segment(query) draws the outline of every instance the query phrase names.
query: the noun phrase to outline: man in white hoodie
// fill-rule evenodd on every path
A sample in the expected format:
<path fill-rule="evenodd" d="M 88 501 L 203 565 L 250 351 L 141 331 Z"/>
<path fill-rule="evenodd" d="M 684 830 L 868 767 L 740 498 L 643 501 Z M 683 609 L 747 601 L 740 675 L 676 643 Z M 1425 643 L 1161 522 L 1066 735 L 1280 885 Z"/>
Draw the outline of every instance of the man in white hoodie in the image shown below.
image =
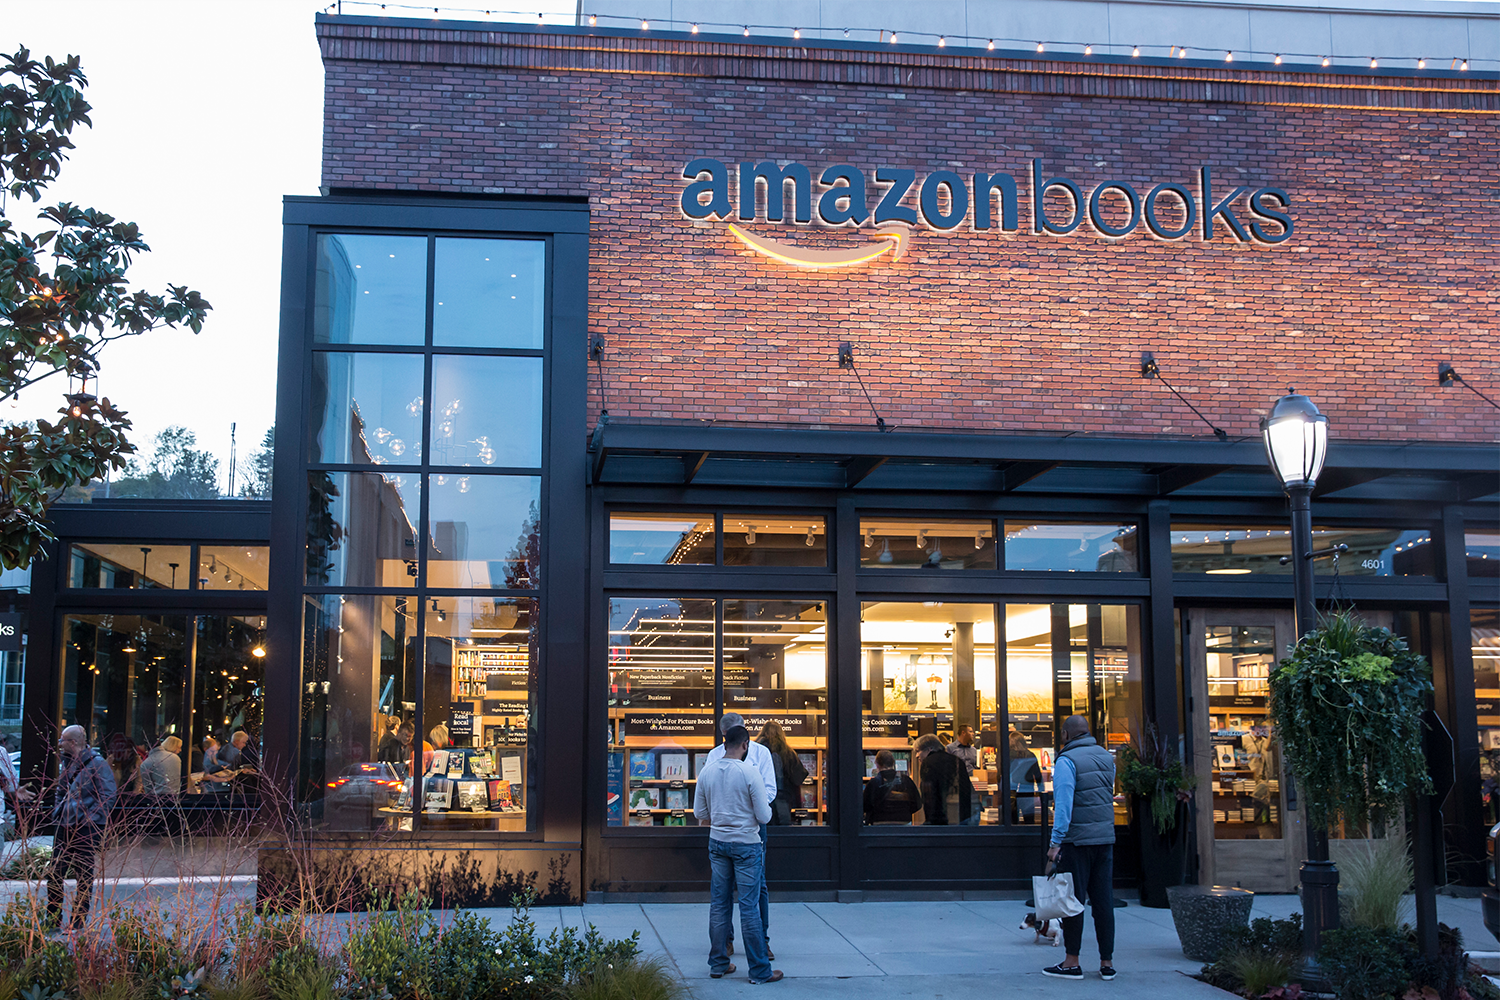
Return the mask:
<path fill-rule="evenodd" d="M 708 826 L 711 869 L 710 931 L 711 951 L 709 962 L 712 978 L 718 979 L 735 971 L 728 953 L 733 887 L 739 885 L 742 941 L 749 966 L 751 984 L 781 981 L 783 972 L 771 968 L 756 888 L 762 884 L 764 853 L 760 832 L 771 818 L 770 800 L 760 773 L 745 761 L 750 743 L 748 730 L 737 724 L 724 733 L 723 754 L 705 765 L 696 782 L 694 813 L 700 825 Z"/>

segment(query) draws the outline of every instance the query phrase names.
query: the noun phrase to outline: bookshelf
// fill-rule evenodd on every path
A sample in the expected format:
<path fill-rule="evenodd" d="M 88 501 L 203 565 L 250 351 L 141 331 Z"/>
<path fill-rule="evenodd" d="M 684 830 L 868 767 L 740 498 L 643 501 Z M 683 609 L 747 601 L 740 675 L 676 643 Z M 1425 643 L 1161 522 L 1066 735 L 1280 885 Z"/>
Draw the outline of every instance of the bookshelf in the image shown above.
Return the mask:
<path fill-rule="evenodd" d="M 1216 840 L 1278 839 L 1282 836 L 1279 767 L 1269 707 L 1269 672 L 1273 665 L 1273 656 L 1255 647 L 1232 643 L 1232 637 L 1226 644 L 1208 647 L 1207 670 L 1212 796 L 1212 819 Z"/>

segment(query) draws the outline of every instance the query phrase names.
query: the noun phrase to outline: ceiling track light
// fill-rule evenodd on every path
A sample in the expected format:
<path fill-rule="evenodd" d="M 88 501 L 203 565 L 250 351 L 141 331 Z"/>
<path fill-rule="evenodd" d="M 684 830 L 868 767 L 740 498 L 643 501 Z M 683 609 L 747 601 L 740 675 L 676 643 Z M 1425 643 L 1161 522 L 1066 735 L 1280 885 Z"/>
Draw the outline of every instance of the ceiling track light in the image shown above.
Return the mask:
<path fill-rule="evenodd" d="M 747 532 L 745 536 L 745 541 L 747 545 L 752 545 L 756 543 L 756 528 L 752 525 L 747 525 Z"/>
<path fill-rule="evenodd" d="M 806 534 L 804 543 L 808 548 L 816 545 L 814 527 L 809 527 Z"/>

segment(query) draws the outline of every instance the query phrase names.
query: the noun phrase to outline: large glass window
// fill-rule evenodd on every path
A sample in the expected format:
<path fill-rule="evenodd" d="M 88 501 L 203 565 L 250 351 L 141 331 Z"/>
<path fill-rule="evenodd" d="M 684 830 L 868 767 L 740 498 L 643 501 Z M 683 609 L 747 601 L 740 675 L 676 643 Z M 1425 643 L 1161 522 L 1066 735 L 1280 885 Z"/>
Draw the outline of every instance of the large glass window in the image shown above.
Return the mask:
<path fill-rule="evenodd" d="M 72 588 L 99 589 L 189 589 L 192 571 L 190 546 L 130 542 L 73 544 L 70 549 L 68 586 Z"/>
<path fill-rule="evenodd" d="M 264 645 L 265 621 L 264 616 L 199 615 L 197 620 L 192 731 L 192 746 L 184 772 L 189 775 L 203 771 L 203 745 L 205 736 L 212 736 L 221 746 L 232 746 L 236 732 L 246 732 L 253 761 L 259 759 L 264 700 L 264 668 L 268 651 Z M 209 782 L 202 786 L 203 791 L 220 792 L 233 790 L 223 783 Z M 248 783 L 242 780 L 239 787 L 246 788 Z"/>
<path fill-rule="evenodd" d="M 543 346 L 545 274 L 545 243 L 535 240 L 512 240 L 440 238 L 436 240 L 436 271 L 433 321 L 435 345 L 448 346 L 539 349 Z"/>
<path fill-rule="evenodd" d="M 309 585 L 372 587 L 412 587 L 418 572 L 415 524 L 420 514 L 420 478 L 414 473 L 386 474 L 312 471 L 308 477 L 309 500 L 305 541 L 306 579 Z"/>
<path fill-rule="evenodd" d="M 415 690 L 418 665 L 416 596 L 309 595 L 303 613 L 301 797 L 313 826 L 331 830 L 411 829 L 414 772 L 420 768 L 423 745 L 416 739 Z"/>
<path fill-rule="evenodd" d="M 712 565 L 716 562 L 715 541 L 715 516 L 708 514 L 615 513 L 609 516 L 609 558 L 611 563 L 662 565 Z"/>
<path fill-rule="evenodd" d="M 311 463 L 370 465 L 416 465 L 422 460 L 423 362 L 419 354 L 321 352 L 313 353 L 308 455 Z"/>
<path fill-rule="evenodd" d="M 433 359 L 433 406 L 431 410 L 431 465 L 451 466 L 541 467 L 542 358 L 533 357 L 438 356 Z"/>
<path fill-rule="evenodd" d="M 1469 578 L 1491 578 L 1500 576 L 1500 531 L 1465 531 L 1465 542 L 1467 570 Z"/>
<path fill-rule="evenodd" d="M 536 477 L 481 475 L 454 475 L 450 473 L 430 476 L 427 585 L 434 588 L 490 589 L 495 588 L 526 589 L 540 586 L 540 479 Z"/>
<path fill-rule="evenodd" d="M 723 565 L 730 566 L 807 567 L 826 567 L 828 559 L 825 522 L 822 516 L 789 517 L 784 516 L 727 514 L 723 516 L 724 533 Z"/>
<path fill-rule="evenodd" d="M 866 519 L 860 521 L 861 536 L 860 569 L 931 569 L 932 570 L 997 569 L 994 522 L 933 519 L 919 520 Z"/>
<path fill-rule="evenodd" d="M 66 615 L 62 623 L 64 679 L 61 724 L 83 726 L 93 746 L 106 747 L 117 756 L 117 769 L 127 788 L 134 777 L 134 764 L 125 752 L 154 746 L 163 736 L 184 734 L 188 723 L 184 710 L 191 618 L 183 615 L 133 615 L 104 613 Z"/>
<path fill-rule="evenodd" d="M 1006 570 L 1040 570 L 1078 572 L 1136 572 L 1138 568 L 1138 538 L 1135 526 L 1126 524 L 1091 524 L 1031 522 L 1021 523 L 1007 521 L 1005 525 L 1004 566 Z"/>
<path fill-rule="evenodd" d="M 315 288 L 314 341 L 320 343 L 404 345 L 421 345 L 425 338 L 425 294 L 427 263 L 427 241 L 425 237 L 374 235 L 327 234 L 318 236 Z"/>
<path fill-rule="evenodd" d="M 1212 758 L 1212 803 L 1215 840 L 1281 839 L 1282 829 L 1279 748 L 1269 708 L 1269 676 L 1277 661 L 1274 627 L 1266 626 L 1207 626 L 1205 634 L 1209 723 Z"/>
<path fill-rule="evenodd" d="M 266 590 L 268 585 L 268 547 L 243 545 L 200 546 L 198 578 L 199 589 L 224 590 Z"/>
<path fill-rule="evenodd" d="M 1293 572 L 1290 563 L 1291 542 L 1289 529 L 1274 525 L 1229 526 L 1199 523 L 1174 523 L 1170 531 L 1173 572 L 1227 575 L 1266 574 L 1289 575 Z M 1436 571 L 1430 532 L 1392 528 L 1313 527 L 1313 549 L 1322 550 L 1346 543 L 1350 550 L 1340 555 L 1338 570 L 1342 576 L 1432 576 Z M 1332 573 L 1331 564 L 1320 561 L 1318 573 Z"/>
<path fill-rule="evenodd" d="M 1486 827 L 1500 821 L 1500 608 L 1472 608 L 1470 615 L 1470 638 L 1475 690 L 1478 733 L 1481 751 L 1481 774 L 1484 790 Z"/>
<path fill-rule="evenodd" d="M 610 600 L 610 620 L 606 821 L 609 826 L 673 827 L 697 825 L 692 812 L 696 778 L 718 740 L 717 722 L 724 712 L 738 712 L 754 738 L 772 751 L 779 776 L 773 822 L 782 825 L 822 825 L 827 818 L 827 642 L 824 603 L 816 600 L 724 600 L 664 598 L 617 598 Z M 723 704 L 716 705 L 716 689 L 722 680 Z"/>
<path fill-rule="evenodd" d="M 531 598 L 511 599 L 437 597 L 430 600 L 426 613 L 426 644 L 422 730 L 434 752 L 424 763 L 420 821 L 423 829 L 526 831 L 527 805 L 533 794 L 536 745 L 532 730 L 537 682 L 538 603 Z"/>

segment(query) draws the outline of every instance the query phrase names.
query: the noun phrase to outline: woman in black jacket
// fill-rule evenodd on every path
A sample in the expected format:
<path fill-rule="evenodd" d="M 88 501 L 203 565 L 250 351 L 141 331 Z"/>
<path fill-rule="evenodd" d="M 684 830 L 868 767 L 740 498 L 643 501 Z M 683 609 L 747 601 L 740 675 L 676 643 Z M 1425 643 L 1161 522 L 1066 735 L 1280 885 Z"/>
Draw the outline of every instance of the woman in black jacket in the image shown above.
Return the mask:
<path fill-rule="evenodd" d="M 756 740 L 770 751 L 777 780 L 777 792 L 775 800 L 771 803 L 773 816 L 770 825 L 792 825 L 792 810 L 801 808 L 801 788 L 809 774 L 797 754 L 788 745 L 783 728 L 774 720 L 768 720 Z"/>
<path fill-rule="evenodd" d="M 948 804 L 951 797 L 957 797 L 957 823 L 961 824 L 968 820 L 974 806 L 974 790 L 963 762 L 947 752 L 938 737 L 928 734 L 918 739 L 914 750 L 920 761 L 921 792 L 924 810 L 924 824 L 948 825 L 954 821 L 949 817 Z"/>
<path fill-rule="evenodd" d="M 875 757 L 877 773 L 866 783 L 863 796 L 863 817 L 866 825 L 891 824 L 909 825 L 914 814 L 922 809 L 922 798 L 916 786 L 907 775 L 896 770 L 894 755 L 890 750 L 880 750 Z"/>

